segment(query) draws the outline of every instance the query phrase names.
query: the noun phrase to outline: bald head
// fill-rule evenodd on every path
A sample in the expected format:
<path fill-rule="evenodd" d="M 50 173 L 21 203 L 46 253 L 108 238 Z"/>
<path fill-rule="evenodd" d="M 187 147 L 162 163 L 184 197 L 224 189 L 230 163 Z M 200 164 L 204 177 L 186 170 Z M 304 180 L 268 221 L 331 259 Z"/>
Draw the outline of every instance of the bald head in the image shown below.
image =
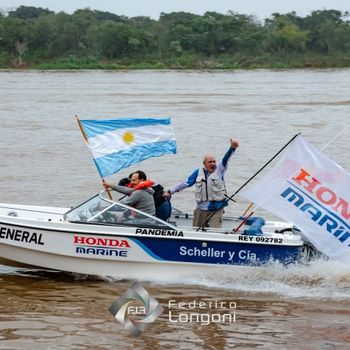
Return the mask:
<path fill-rule="evenodd" d="M 213 155 L 208 154 L 204 156 L 203 163 L 203 164 L 206 170 L 210 173 L 214 172 L 216 168 L 216 160 L 214 156 Z"/>

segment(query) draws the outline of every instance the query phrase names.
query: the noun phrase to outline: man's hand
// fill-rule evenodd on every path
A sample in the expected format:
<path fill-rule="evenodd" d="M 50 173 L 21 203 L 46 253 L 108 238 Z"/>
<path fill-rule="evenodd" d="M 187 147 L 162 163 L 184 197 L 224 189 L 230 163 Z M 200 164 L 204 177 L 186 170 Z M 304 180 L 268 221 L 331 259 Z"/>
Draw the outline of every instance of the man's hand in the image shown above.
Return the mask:
<path fill-rule="evenodd" d="M 164 192 L 163 195 L 166 199 L 170 199 L 171 198 L 171 194 L 170 191 L 166 191 L 168 192 Z"/>
<path fill-rule="evenodd" d="M 103 182 L 103 186 L 105 189 L 107 191 L 113 187 L 112 185 L 106 182 Z"/>
<path fill-rule="evenodd" d="M 238 148 L 239 146 L 239 141 L 234 139 L 230 139 L 231 147 L 234 148 Z"/>

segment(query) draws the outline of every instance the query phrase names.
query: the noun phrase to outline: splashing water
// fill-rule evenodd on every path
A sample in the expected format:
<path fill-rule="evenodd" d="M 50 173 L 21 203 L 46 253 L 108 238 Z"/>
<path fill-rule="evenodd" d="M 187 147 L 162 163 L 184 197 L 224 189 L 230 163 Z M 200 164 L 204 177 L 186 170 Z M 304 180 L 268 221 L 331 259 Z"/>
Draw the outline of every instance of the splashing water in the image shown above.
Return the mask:
<path fill-rule="evenodd" d="M 185 277 L 179 281 L 176 277 L 168 276 L 157 276 L 151 279 L 146 279 L 157 284 L 172 284 L 197 285 L 217 289 L 222 289 L 240 291 L 251 293 L 272 293 L 282 297 L 332 299 L 350 299 L 350 267 L 343 264 L 337 261 L 330 261 L 320 259 L 311 261 L 308 265 L 300 264 L 285 266 L 277 262 L 272 262 L 262 267 L 237 267 L 225 266 L 214 272 L 206 272 L 203 266 L 203 273 Z M 102 277 L 105 281 L 114 282 L 121 280 L 116 276 L 110 276 L 108 277 Z M 143 280 L 142 275 L 140 272 L 140 280 Z"/>
<path fill-rule="evenodd" d="M 185 281 L 185 283 L 203 285 L 212 288 L 220 288 L 229 289 L 253 293 L 273 293 L 283 297 L 304 298 L 350 299 L 350 267 L 336 261 L 327 261 L 320 259 L 312 261 L 309 265 L 297 264 L 285 266 L 277 262 L 273 262 L 263 267 L 250 267 L 243 269 L 238 268 L 234 270 L 226 267 L 218 274 L 207 276 L 198 277 Z"/>
<path fill-rule="evenodd" d="M 350 299 L 350 267 L 340 262 L 336 261 L 317 259 L 306 265 L 302 264 L 295 264 L 286 266 L 276 262 L 272 262 L 264 266 L 255 267 L 227 266 L 222 266 L 216 270 L 208 272 L 203 266 L 203 272 L 198 275 L 198 272 L 180 279 L 172 275 L 159 275 L 145 278 L 141 268 L 138 280 L 144 280 L 163 285 L 171 284 L 194 285 L 217 289 L 221 289 L 245 292 L 256 294 L 259 293 L 272 293 L 282 297 L 330 299 Z M 111 283 L 124 280 L 126 279 L 116 276 L 92 276 L 76 274 L 71 274 L 41 269 L 20 268 L 0 266 L 0 275 L 11 275 L 45 278 L 46 274 L 57 279 L 59 275 L 65 275 L 67 279 L 80 280 L 93 279 Z"/>

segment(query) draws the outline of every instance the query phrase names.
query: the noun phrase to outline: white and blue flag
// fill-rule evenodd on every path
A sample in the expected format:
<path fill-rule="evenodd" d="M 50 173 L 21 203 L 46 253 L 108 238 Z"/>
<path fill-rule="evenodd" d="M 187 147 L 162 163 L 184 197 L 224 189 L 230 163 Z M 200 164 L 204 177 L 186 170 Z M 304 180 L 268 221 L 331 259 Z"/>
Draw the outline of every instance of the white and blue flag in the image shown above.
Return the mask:
<path fill-rule="evenodd" d="M 113 174 L 126 167 L 152 157 L 157 157 L 165 154 L 176 153 L 176 142 L 170 118 L 162 119 L 136 119 L 128 118 L 126 119 L 100 120 L 80 120 L 79 122 L 91 152 L 100 176 L 105 177 Z"/>
<path fill-rule="evenodd" d="M 240 193 L 241 196 L 252 201 L 261 207 L 292 223 L 302 230 L 303 235 L 320 251 L 329 257 L 350 263 L 350 174 L 336 163 L 319 151 L 299 135 L 278 163 L 263 177 Z"/>

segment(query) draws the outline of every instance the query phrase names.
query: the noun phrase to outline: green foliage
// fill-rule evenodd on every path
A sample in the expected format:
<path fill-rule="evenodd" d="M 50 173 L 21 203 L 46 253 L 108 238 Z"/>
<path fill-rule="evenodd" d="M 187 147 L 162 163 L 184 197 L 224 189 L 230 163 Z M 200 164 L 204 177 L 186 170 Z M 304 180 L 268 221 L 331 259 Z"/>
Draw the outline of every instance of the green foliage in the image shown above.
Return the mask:
<path fill-rule="evenodd" d="M 26 19 L 24 20 L 30 19 L 39 18 L 38 17 L 50 14 L 53 14 L 54 12 L 47 9 L 32 7 L 34 6 L 21 6 L 16 9 L 16 10 L 8 12 L 8 16 L 11 17 L 15 17 L 21 19 Z"/>
<path fill-rule="evenodd" d="M 130 18 L 111 13 L 87 8 L 77 10 L 71 15 L 62 12 L 56 13 L 46 9 L 29 6 L 21 6 L 7 14 L 0 14 L 0 67 L 12 66 L 69 69 L 94 69 L 101 68 L 116 69 L 133 68 L 137 69 L 160 68 L 213 68 L 218 69 L 275 67 L 348 66 L 350 49 L 350 23 L 347 19 L 348 14 L 335 10 L 318 10 L 305 17 L 298 17 L 295 12 L 284 14 L 275 13 L 262 24 L 256 18 L 230 11 L 226 14 L 207 12 L 202 16 L 186 12 L 161 13 L 159 20 L 154 20 L 144 16 Z"/>

